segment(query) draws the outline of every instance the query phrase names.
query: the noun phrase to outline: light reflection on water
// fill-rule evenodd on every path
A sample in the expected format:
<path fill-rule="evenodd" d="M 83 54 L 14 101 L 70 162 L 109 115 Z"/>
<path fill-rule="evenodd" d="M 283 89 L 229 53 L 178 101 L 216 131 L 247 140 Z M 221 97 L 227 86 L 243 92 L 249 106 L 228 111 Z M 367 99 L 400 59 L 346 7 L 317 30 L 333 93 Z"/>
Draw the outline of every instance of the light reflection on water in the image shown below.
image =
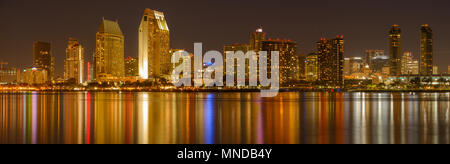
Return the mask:
<path fill-rule="evenodd" d="M 258 93 L 132 93 L 125 92 L 121 93 L 105 92 L 51 93 L 25 92 L 27 93 L 0 93 L 0 143 L 52 144 L 56 143 L 79 144 L 101 144 L 106 143 L 129 144 L 135 143 L 144 144 L 163 144 L 168 143 L 195 144 L 286 144 L 308 143 L 319 144 L 349 143 L 366 144 L 378 143 L 382 144 L 393 143 L 403 144 L 416 143 L 450 143 L 450 93 L 444 93 L 293 93 L 280 93 L 276 98 L 261 98 Z"/>

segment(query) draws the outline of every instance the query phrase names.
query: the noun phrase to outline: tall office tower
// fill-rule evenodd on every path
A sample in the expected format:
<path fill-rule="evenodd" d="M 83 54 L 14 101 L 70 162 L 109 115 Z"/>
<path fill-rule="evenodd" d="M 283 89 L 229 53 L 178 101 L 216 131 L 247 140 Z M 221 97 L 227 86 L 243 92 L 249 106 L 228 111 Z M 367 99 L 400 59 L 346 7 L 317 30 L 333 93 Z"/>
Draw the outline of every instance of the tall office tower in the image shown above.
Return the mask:
<path fill-rule="evenodd" d="M 45 78 L 46 82 L 53 80 L 54 76 L 54 57 L 52 56 L 51 45 L 50 43 L 43 42 L 39 41 L 35 41 L 33 45 L 33 67 L 44 69 L 47 73 L 46 75 L 47 77 Z"/>
<path fill-rule="evenodd" d="M 296 52 L 297 50 L 297 43 L 289 40 L 279 40 L 281 39 L 273 40 L 270 39 L 262 42 L 262 51 L 267 51 L 268 55 L 268 73 L 271 78 L 271 63 L 271 51 L 279 51 L 279 56 L 280 86 L 286 86 L 292 84 L 299 79 L 299 70 L 298 66 L 299 66 L 298 62 L 299 60 Z"/>
<path fill-rule="evenodd" d="M 401 64 L 401 73 L 402 75 L 406 75 L 411 73 L 410 71 L 410 67 L 409 69 L 408 64 L 411 64 L 413 61 L 413 57 L 412 52 L 404 52 L 402 57 Z"/>
<path fill-rule="evenodd" d="M 313 53 L 310 53 L 306 58 L 305 67 L 305 71 L 306 81 L 313 82 L 317 80 L 318 76 L 318 69 L 319 71 L 318 64 L 318 58 L 317 54 Z"/>
<path fill-rule="evenodd" d="M 343 72 L 343 67 L 344 57 L 343 59 L 344 51 L 344 41 L 343 36 L 338 36 L 337 38 L 328 40 L 323 38 L 317 43 L 318 56 L 319 68 L 319 80 L 325 85 L 332 87 L 342 87 L 344 83 Z"/>
<path fill-rule="evenodd" d="M 125 77 L 134 77 L 139 76 L 138 66 L 138 62 L 136 58 L 130 57 L 129 57 L 125 59 Z"/>
<path fill-rule="evenodd" d="M 144 12 L 139 29 L 139 74 L 141 79 L 158 78 L 164 77 L 168 78 L 172 70 L 171 57 L 169 53 L 170 49 L 170 32 L 163 12 L 160 12 L 146 8 Z"/>
<path fill-rule="evenodd" d="M 252 50 L 256 52 L 257 53 L 261 50 L 262 46 L 262 42 L 264 41 L 266 37 L 266 33 L 264 32 L 263 31 L 262 27 L 259 27 L 255 32 L 251 33 L 250 38 L 250 50 Z"/>
<path fill-rule="evenodd" d="M 426 25 L 422 25 L 421 29 L 420 40 L 420 74 L 424 76 L 431 76 L 433 73 L 433 34 L 432 29 L 428 26 L 430 25 L 424 24 Z"/>
<path fill-rule="evenodd" d="M 307 55 L 303 54 L 299 54 L 295 55 L 298 57 L 298 71 L 299 77 L 298 77 L 299 79 L 297 80 L 306 80 L 305 68 L 306 60 Z"/>
<path fill-rule="evenodd" d="M 84 72 L 84 49 L 75 38 L 69 38 L 68 45 L 66 49 L 66 54 L 64 78 L 66 80 L 73 79 L 79 84 L 84 82 L 85 81 Z"/>
<path fill-rule="evenodd" d="M 235 53 L 239 51 L 241 51 L 245 54 L 249 51 L 251 50 L 249 45 L 245 44 L 233 44 L 231 45 L 225 45 L 223 49 L 224 53 L 224 59 L 223 59 L 226 63 L 228 57 L 226 52 L 228 51 L 232 51 Z M 255 68 L 249 68 L 249 60 L 246 60 L 245 63 L 245 70 L 246 70 L 244 74 L 237 74 L 237 69 L 240 65 L 235 59 L 234 64 L 234 71 L 235 81 L 236 81 L 241 78 L 249 79 L 249 70 L 252 69 L 257 69 L 257 67 Z M 223 68 L 224 75 L 226 76 L 227 75 L 226 68 L 227 70 L 226 64 Z"/>
<path fill-rule="evenodd" d="M 370 69 L 372 66 L 372 59 L 377 56 L 383 56 L 385 55 L 385 51 L 384 50 L 380 50 L 368 49 L 370 50 L 366 50 L 365 53 L 366 57 L 365 55 L 365 62 L 368 66 L 369 64 Z"/>
<path fill-rule="evenodd" d="M 386 71 L 383 71 L 383 68 L 389 68 L 390 63 L 389 56 L 383 55 L 379 55 L 381 56 L 377 56 L 372 59 L 372 68 L 371 68 L 373 73 L 382 73 Z M 389 73 L 389 70 L 388 71 Z"/>
<path fill-rule="evenodd" d="M 389 34 L 390 44 L 390 74 L 394 76 L 398 76 L 401 75 L 401 51 L 401 30 L 399 26 L 394 24 Z"/>
<path fill-rule="evenodd" d="M 433 66 L 433 73 L 434 75 L 438 75 L 439 74 L 438 67 L 439 66 Z"/>
<path fill-rule="evenodd" d="M 96 35 L 96 40 L 95 59 L 95 77 L 97 81 L 102 81 L 115 80 L 124 77 L 124 37 L 122 32 L 117 21 L 113 21 L 102 19 L 102 22 L 100 26 Z"/>

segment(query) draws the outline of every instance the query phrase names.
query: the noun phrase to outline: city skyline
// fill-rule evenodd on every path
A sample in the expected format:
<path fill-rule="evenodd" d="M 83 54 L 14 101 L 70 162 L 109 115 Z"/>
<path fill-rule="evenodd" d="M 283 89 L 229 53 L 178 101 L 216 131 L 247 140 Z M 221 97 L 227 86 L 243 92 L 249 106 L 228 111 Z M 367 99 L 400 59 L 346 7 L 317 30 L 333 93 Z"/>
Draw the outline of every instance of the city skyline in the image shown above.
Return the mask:
<path fill-rule="evenodd" d="M 91 11 L 73 16 L 80 25 L 62 30 L 56 28 L 64 25 L 67 20 L 61 19 L 55 22 L 55 13 L 63 15 L 72 15 L 61 11 L 55 12 L 56 8 L 61 7 L 61 3 L 50 1 L 45 1 L 39 4 L 16 1 L 12 2 L 4 1 L 0 3 L 1 7 L 0 16 L 11 23 L 2 28 L 1 33 L 4 37 L 0 40 L 3 53 L 16 55 L 2 55 L 2 60 L 9 62 L 10 66 L 24 67 L 33 64 L 29 61 L 20 59 L 32 57 L 31 42 L 38 41 L 50 42 L 52 46 L 52 53 L 55 58 L 56 76 L 62 77 L 66 44 L 67 38 L 72 37 L 79 38 L 80 43 L 86 47 L 85 60 L 92 62 L 92 54 L 95 47 L 95 32 L 98 26 L 98 21 L 103 15 L 107 19 L 118 20 L 125 36 L 125 56 L 138 57 L 137 49 L 137 29 L 139 25 L 139 21 L 142 17 L 142 10 L 147 7 L 164 12 L 166 16 L 171 33 L 171 48 L 181 48 L 192 52 L 194 42 L 204 42 L 205 50 L 215 49 L 220 50 L 223 45 L 235 43 L 246 43 L 248 39 L 248 32 L 259 26 L 263 26 L 266 32 L 270 33 L 270 37 L 288 38 L 298 43 L 298 52 L 304 55 L 314 51 L 316 40 L 321 37 L 330 38 L 337 35 L 344 35 L 346 39 L 346 49 L 345 57 L 364 56 L 365 49 L 382 49 L 389 52 L 386 33 L 393 24 L 399 24 L 403 30 L 402 43 L 403 51 L 411 51 L 418 58 L 420 46 L 419 40 L 420 36 L 419 30 L 422 24 L 430 24 L 435 34 L 434 65 L 439 66 L 440 70 L 446 70 L 450 49 L 445 45 L 450 45 L 448 28 L 450 24 L 442 21 L 442 18 L 450 17 L 450 14 L 435 12 L 419 17 L 413 15 L 405 16 L 409 19 L 399 19 L 403 16 L 394 15 L 390 18 L 386 18 L 386 14 L 411 9 L 418 8 L 417 2 L 408 1 L 409 3 L 394 2 L 391 6 L 401 6 L 397 11 L 379 2 L 373 2 L 365 4 L 357 3 L 353 5 L 370 9 L 377 7 L 386 11 L 377 15 L 369 14 L 373 20 L 370 28 L 360 28 L 368 20 L 354 16 L 354 9 L 342 13 L 342 25 L 331 28 L 326 24 L 317 24 L 316 17 L 333 22 L 334 20 L 325 16 L 311 16 L 307 19 L 301 19 L 306 16 L 289 10 L 285 11 L 280 9 L 292 9 L 288 4 L 301 8 L 297 2 L 283 1 L 287 4 L 272 6 L 280 12 L 271 15 L 261 12 L 253 19 L 233 28 L 213 28 L 219 25 L 211 25 L 193 26 L 195 22 L 189 23 L 193 14 L 199 19 L 203 19 L 214 22 L 212 18 L 223 19 L 223 15 L 217 13 L 208 15 L 207 9 L 190 13 L 183 13 L 172 6 L 158 2 L 151 4 L 141 2 L 124 7 L 123 12 L 114 12 L 118 7 L 120 3 L 112 2 L 109 9 L 103 9 L 99 11 Z M 22 28 L 15 18 L 32 17 L 29 13 L 38 9 L 31 9 L 29 5 L 39 5 L 47 4 L 49 11 L 39 13 L 42 17 L 36 21 L 30 22 L 32 29 L 17 35 L 18 28 Z M 195 1 L 191 4 L 186 2 L 186 6 L 215 4 L 211 8 L 225 8 L 231 4 L 224 2 L 207 2 Z M 447 1 L 434 1 L 432 6 L 422 5 L 423 10 L 430 10 L 436 8 L 436 3 L 443 4 L 438 6 L 449 6 Z M 17 14 L 10 10 L 21 6 L 25 9 L 24 13 Z M 340 5 L 329 1 L 322 11 Z M 254 8 L 268 8 L 268 4 L 264 0 Z M 293 17 L 298 17 L 298 21 L 281 21 Z M 312 2 L 303 2 L 307 6 L 315 6 L 319 5 Z M 244 9 L 238 8 L 232 15 L 242 13 Z M 218 37 L 209 37 L 212 31 L 216 31 Z M 248 13 L 240 15 L 245 18 L 253 15 Z M 286 15 L 281 19 L 270 19 L 281 15 Z M 361 41 L 362 36 L 372 38 Z M 68 11 L 73 10 L 78 7 L 69 7 Z M 95 3 L 90 7 L 86 9 L 95 8 Z M 351 27 L 348 21 L 354 21 Z M 180 20 L 180 15 L 187 18 Z M 331 12 L 336 9 L 331 9 L 326 12 Z M 234 20 L 239 23 L 243 20 Z M 81 4 L 87 3 L 80 0 Z M 364 17 L 369 15 L 362 13 Z"/>

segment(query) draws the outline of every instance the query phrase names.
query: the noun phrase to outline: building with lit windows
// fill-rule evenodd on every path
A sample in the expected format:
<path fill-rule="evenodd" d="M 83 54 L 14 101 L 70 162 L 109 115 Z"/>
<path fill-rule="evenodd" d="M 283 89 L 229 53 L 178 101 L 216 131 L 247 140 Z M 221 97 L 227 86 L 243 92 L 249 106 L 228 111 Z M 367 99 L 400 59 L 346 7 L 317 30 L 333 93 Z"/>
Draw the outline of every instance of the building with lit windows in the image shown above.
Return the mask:
<path fill-rule="evenodd" d="M 125 60 L 125 77 L 134 77 L 139 76 L 138 66 L 138 62 L 136 58 L 131 57 L 127 57 Z"/>
<path fill-rule="evenodd" d="M 344 40 L 343 36 L 339 36 L 333 39 L 328 39 L 322 38 L 317 44 L 317 49 L 319 68 L 319 75 L 318 79 L 324 86 L 329 87 L 342 87 L 344 83 L 343 68 L 344 57 L 343 59 L 344 51 Z"/>
<path fill-rule="evenodd" d="M 84 49 L 82 45 L 80 45 L 78 41 L 74 38 L 69 38 L 68 44 L 66 50 L 66 56 L 65 63 L 64 68 L 65 66 L 64 73 L 64 79 L 67 80 L 74 79 L 78 84 L 83 83 L 86 79 L 84 76 Z"/>
<path fill-rule="evenodd" d="M 268 39 L 270 40 L 263 41 L 262 46 L 262 51 L 267 51 L 268 57 L 268 73 L 270 78 L 271 66 L 271 51 L 279 51 L 279 56 L 280 86 L 288 86 L 294 83 L 299 80 L 299 58 L 297 52 L 296 54 L 297 48 L 297 43 L 293 41 L 276 39 L 277 40 Z"/>
<path fill-rule="evenodd" d="M 416 59 L 415 61 L 414 58 L 411 52 L 404 52 L 403 56 L 402 57 L 401 65 L 402 75 L 417 75 L 419 72 L 419 63 Z"/>
<path fill-rule="evenodd" d="M 424 26 L 423 24 L 420 30 L 420 74 L 423 76 L 431 76 L 433 73 L 433 34 L 432 29 L 428 26 L 430 25 L 425 24 Z"/>
<path fill-rule="evenodd" d="M 250 38 L 250 43 L 249 48 L 257 53 L 260 51 L 261 51 L 262 46 L 262 42 L 266 40 L 266 33 L 264 32 L 263 31 L 262 27 L 257 28 L 255 31 L 251 33 Z"/>
<path fill-rule="evenodd" d="M 48 73 L 46 69 L 38 68 L 34 67 L 32 68 L 28 68 L 23 70 L 21 78 L 21 82 L 26 84 L 33 85 L 44 84 L 48 82 L 47 76 L 48 78 Z"/>
<path fill-rule="evenodd" d="M 1 66 L 3 67 L 0 70 L 0 84 L 15 84 L 20 82 L 20 70 L 16 68 L 12 67 L 5 67 Z"/>
<path fill-rule="evenodd" d="M 393 25 L 393 26 L 389 33 L 390 53 L 390 74 L 394 76 L 402 75 L 401 74 L 401 60 L 402 56 L 401 51 L 402 53 L 401 38 L 401 30 L 399 26 L 397 25 Z"/>
<path fill-rule="evenodd" d="M 223 52 L 224 59 L 223 59 L 225 63 L 229 57 L 228 58 L 227 52 L 230 51 L 234 52 L 236 55 L 236 52 L 241 51 L 245 54 L 244 55 L 249 51 L 251 50 L 249 45 L 245 44 L 234 44 L 230 45 L 225 45 L 223 49 L 224 53 Z M 237 70 L 240 65 L 239 64 L 235 59 L 234 63 L 234 76 L 235 81 L 237 81 L 242 78 L 247 79 L 249 79 L 249 60 L 246 59 L 245 64 L 245 73 L 239 74 L 238 75 L 238 70 Z M 223 70 L 225 77 L 227 74 L 226 68 L 227 69 L 226 64 L 223 68 L 224 72 Z M 251 69 L 257 69 L 257 67 L 253 68 Z M 227 79 L 226 77 L 225 79 Z"/>
<path fill-rule="evenodd" d="M 139 30 L 139 51 L 138 49 L 139 57 L 138 59 L 139 63 L 139 75 L 141 79 L 145 80 L 151 78 L 155 79 L 158 78 L 169 78 L 171 73 L 173 69 L 171 61 L 171 57 L 169 53 L 170 49 L 170 32 L 163 12 L 152 10 L 147 8 L 144 12 L 140 25 Z"/>
<path fill-rule="evenodd" d="M 318 78 L 318 70 L 319 72 L 318 63 L 318 58 L 317 54 L 313 53 L 311 53 L 306 57 L 305 66 L 305 71 L 306 81 L 313 82 L 317 80 Z"/>
<path fill-rule="evenodd" d="M 96 35 L 96 45 L 94 61 L 95 65 L 94 69 L 95 76 L 97 81 L 108 81 L 117 80 L 123 77 L 125 73 L 124 68 L 124 37 L 122 32 L 119 26 L 118 21 L 105 20 L 104 17 Z"/>
<path fill-rule="evenodd" d="M 383 56 L 385 55 L 385 51 L 384 50 L 380 50 L 368 49 L 370 50 L 366 50 L 365 53 L 366 57 L 365 55 L 365 64 L 369 65 L 370 68 L 372 68 L 372 59 L 377 56 Z"/>
<path fill-rule="evenodd" d="M 54 58 L 52 54 L 51 44 L 46 42 L 36 41 L 35 41 L 33 45 L 33 67 L 45 69 L 47 73 L 47 77 L 45 79 L 49 81 L 53 80 L 54 76 Z"/>

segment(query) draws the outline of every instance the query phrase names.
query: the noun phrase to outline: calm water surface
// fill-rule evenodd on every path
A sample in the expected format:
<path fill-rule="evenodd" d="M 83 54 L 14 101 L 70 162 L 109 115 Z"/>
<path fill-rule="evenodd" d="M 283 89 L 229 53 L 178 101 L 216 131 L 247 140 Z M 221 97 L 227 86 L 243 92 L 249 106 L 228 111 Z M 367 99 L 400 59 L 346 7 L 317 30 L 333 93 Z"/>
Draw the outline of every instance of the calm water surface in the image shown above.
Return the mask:
<path fill-rule="evenodd" d="M 147 144 L 215 144 L 295 144 L 299 143 L 326 144 L 355 143 L 359 144 L 410 143 L 450 143 L 450 93 L 281 93 L 276 98 L 261 98 L 258 93 L 112 93 L 87 92 L 71 93 L 52 93 L 26 92 L 24 93 L 0 93 L 0 144 L 51 144 L 56 143 L 79 144 L 101 144 L 105 143 L 124 144 L 138 143 Z"/>

